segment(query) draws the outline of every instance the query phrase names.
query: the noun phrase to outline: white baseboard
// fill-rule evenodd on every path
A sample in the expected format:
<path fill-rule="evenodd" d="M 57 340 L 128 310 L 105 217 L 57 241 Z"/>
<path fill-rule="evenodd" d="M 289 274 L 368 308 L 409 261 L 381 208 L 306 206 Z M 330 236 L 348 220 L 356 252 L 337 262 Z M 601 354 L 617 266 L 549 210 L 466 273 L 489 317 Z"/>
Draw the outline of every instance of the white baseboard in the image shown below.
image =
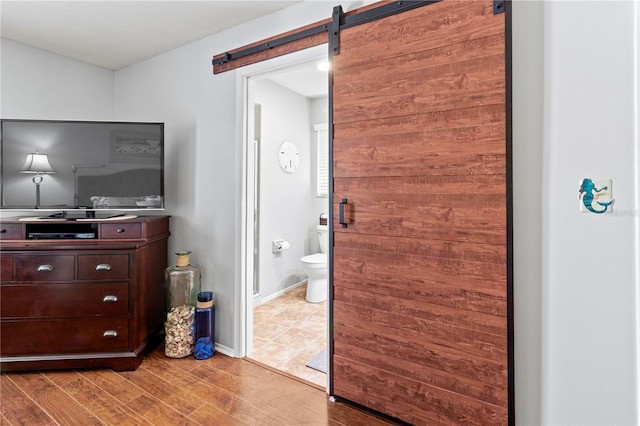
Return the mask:
<path fill-rule="evenodd" d="M 284 289 L 265 297 L 258 301 L 258 300 L 254 298 L 254 307 L 258 306 L 276 298 L 302 285 L 306 283 L 308 279 L 304 279 L 304 280 L 290 286 Z"/>
<path fill-rule="evenodd" d="M 236 357 L 235 353 L 233 349 L 221 344 L 217 343 L 216 342 L 215 347 L 216 352 L 220 352 L 220 353 L 230 357 Z"/>

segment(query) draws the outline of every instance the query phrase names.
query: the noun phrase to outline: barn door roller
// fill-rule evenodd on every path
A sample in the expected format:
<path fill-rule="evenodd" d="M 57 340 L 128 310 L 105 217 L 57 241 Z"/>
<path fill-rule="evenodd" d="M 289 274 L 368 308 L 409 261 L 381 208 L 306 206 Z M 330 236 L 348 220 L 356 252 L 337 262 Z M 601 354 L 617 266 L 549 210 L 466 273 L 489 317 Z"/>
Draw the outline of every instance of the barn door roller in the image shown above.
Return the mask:
<path fill-rule="evenodd" d="M 333 56 L 339 54 L 339 36 L 340 26 L 344 20 L 344 15 L 343 11 L 342 6 L 335 6 L 333 10 L 331 27 L 329 33 L 329 52 L 330 56 Z"/>
<path fill-rule="evenodd" d="M 329 36 L 330 50 L 330 55 L 335 55 L 339 54 L 339 31 L 345 29 L 377 20 L 416 8 L 439 2 L 440 0 L 413 0 L 409 1 L 397 1 L 380 6 L 351 15 L 344 15 L 341 5 L 334 7 L 332 18 L 332 22 Z"/>
<path fill-rule="evenodd" d="M 389 3 L 351 15 L 344 16 L 344 22 L 341 26 L 341 29 L 344 29 L 363 24 L 384 18 L 420 7 L 425 6 L 439 2 L 440 0 L 412 0 L 408 1 L 397 1 Z"/>

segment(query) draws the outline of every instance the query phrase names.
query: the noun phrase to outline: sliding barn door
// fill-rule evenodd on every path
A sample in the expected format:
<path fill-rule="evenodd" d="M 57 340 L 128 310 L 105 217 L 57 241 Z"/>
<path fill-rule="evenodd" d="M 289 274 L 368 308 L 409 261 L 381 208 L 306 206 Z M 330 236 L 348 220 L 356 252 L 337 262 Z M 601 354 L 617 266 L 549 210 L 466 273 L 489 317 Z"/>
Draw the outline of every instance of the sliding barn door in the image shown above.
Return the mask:
<path fill-rule="evenodd" d="M 514 422 L 509 412 L 509 331 L 508 186 L 507 97 L 505 46 L 505 13 L 494 13 L 493 1 L 446 0 L 339 30 L 339 53 L 332 58 L 333 189 L 332 314 L 332 394 L 414 424 L 463 424 L 496 425 Z"/>

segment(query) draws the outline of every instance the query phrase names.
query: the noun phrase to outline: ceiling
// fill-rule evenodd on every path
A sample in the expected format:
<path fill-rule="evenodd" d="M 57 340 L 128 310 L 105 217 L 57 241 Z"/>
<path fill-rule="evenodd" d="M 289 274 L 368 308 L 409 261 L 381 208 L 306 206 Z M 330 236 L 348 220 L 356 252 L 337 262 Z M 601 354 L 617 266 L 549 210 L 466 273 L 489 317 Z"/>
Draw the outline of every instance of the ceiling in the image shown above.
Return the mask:
<path fill-rule="evenodd" d="M 283 1 L 259 0 L 255 1 L 237 0 L 226 1 L 216 0 L 193 1 L 187 0 L 159 1 L 151 0 L 131 1 L 113 0 L 91 1 L 46 1 L 0 0 L 0 35 L 4 38 L 115 71 L 246 22 L 277 11 L 301 2 L 301 0 Z M 326 96 L 328 86 L 326 73 L 318 72 L 314 65 L 284 71 L 268 78 L 307 97 Z"/>
<path fill-rule="evenodd" d="M 296 67 L 292 67 L 269 74 L 263 78 L 274 81 L 276 83 L 308 98 L 314 98 L 327 96 L 329 84 L 327 71 L 318 70 L 317 66 L 321 61 L 317 61 Z"/>
<path fill-rule="evenodd" d="M 135 1 L 106 0 L 100 1 L 36 1 L 0 0 L 0 35 L 4 38 L 112 70 L 116 70 L 217 33 L 246 22 L 296 4 L 301 1 L 247 1 L 243 0 L 227 1 L 212 0 L 204 1 L 155 1 L 151 0 Z"/>

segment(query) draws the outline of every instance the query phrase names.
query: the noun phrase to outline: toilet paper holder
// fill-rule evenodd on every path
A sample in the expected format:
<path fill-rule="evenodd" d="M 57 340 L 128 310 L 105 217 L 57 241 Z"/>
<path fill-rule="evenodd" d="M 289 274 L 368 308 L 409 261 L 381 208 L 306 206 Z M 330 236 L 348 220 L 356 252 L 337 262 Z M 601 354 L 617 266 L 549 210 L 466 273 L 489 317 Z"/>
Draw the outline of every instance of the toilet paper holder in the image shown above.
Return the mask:
<path fill-rule="evenodd" d="M 281 239 L 279 240 L 273 240 L 272 243 L 272 253 L 278 253 L 289 248 L 290 244 L 286 241 L 285 241 Z"/>

